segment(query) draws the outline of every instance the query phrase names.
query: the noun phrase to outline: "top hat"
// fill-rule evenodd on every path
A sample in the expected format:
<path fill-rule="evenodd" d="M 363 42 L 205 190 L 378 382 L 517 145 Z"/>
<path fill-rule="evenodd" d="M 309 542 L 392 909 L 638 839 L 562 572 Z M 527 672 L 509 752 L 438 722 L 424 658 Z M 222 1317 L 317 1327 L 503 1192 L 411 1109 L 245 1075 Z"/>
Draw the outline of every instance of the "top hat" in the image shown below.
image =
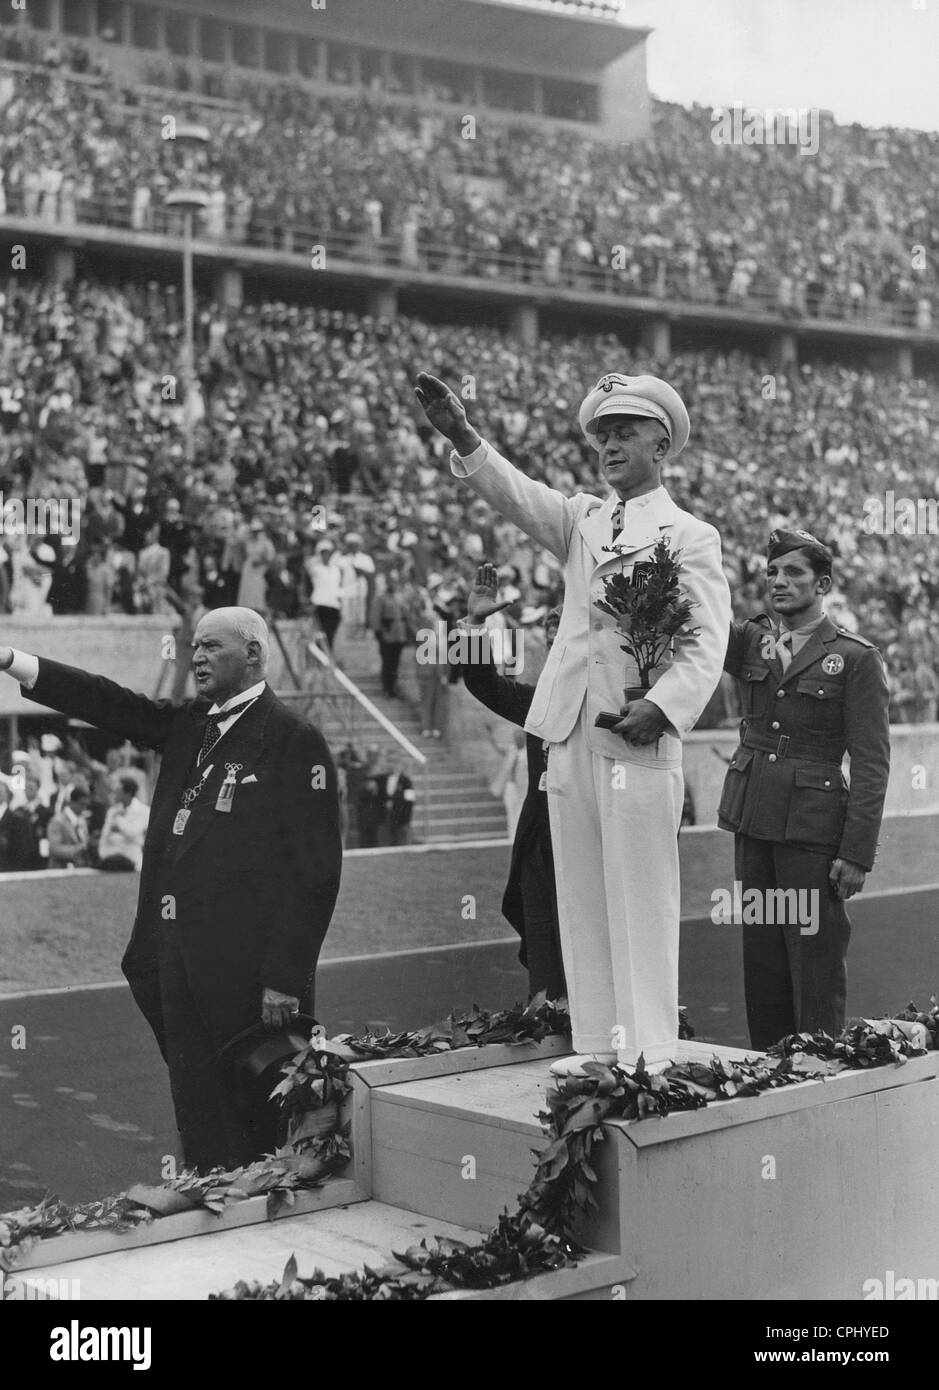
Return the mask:
<path fill-rule="evenodd" d="M 307 1014 L 297 1014 L 290 1022 L 274 1032 L 267 1031 L 262 1023 L 252 1025 L 232 1038 L 218 1053 L 217 1064 L 223 1079 L 243 1102 L 252 1104 L 268 1101 L 272 1091 L 281 1079 L 281 1071 L 284 1064 L 309 1045 L 312 1030 L 318 1022 Z"/>

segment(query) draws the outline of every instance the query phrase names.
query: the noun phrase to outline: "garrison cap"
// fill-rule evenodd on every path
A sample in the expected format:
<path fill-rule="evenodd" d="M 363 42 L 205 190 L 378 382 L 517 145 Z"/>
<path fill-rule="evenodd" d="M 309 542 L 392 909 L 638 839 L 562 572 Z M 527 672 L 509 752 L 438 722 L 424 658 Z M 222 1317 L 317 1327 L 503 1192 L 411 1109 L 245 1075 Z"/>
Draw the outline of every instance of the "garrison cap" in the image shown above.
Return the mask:
<path fill-rule="evenodd" d="M 579 422 L 586 438 L 593 448 L 600 450 L 596 435 L 596 422 L 604 416 L 615 414 L 639 416 L 657 419 L 665 428 L 670 440 L 669 457 L 679 454 L 688 442 L 690 431 L 688 411 L 677 391 L 663 379 L 647 374 L 632 376 L 616 373 L 608 373 L 602 377 L 585 398 L 580 408 Z"/>
<path fill-rule="evenodd" d="M 831 565 L 833 561 L 833 553 L 829 546 L 807 531 L 800 529 L 786 529 L 778 528 L 771 531 L 767 551 L 767 559 L 768 563 L 793 550 L 800 549 L 808 549 Z"/>

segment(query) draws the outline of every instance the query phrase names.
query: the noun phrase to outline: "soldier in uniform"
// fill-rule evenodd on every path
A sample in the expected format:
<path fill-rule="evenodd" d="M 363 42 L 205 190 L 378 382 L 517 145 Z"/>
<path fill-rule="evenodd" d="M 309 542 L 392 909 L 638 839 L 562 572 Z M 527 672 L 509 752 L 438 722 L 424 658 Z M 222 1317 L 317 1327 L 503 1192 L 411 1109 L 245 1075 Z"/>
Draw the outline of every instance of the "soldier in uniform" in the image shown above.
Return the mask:
<path fill-rule="evenodd" d="M 779 924 L 765 911 L 763 923 L 742 926 L 745 990 L 751 1045 L 763 1050 L 793 1032 L 823 1030 L 835 1037 L 845 1025 L 846 954 L 851 928 L 844 902 L 860 891 L 874 861 L 889 773 L 888 686 L 880 652 L 862 637 L 837 627 L 824 612 L 824 597 L 831 588 L 832 551 L 805 530 L 773 530 L 767 549 L 767 586 L 773 617 L 763 614 L 732 626 L 724 669 L 737 679 L 743 714 L 738 747 L 728 767 L 719 810 L 719 826 L 735 833 L 735 871 L 743 901 L 754 901 L 746 890 L 755 888 L 766 905 L 773 890 L 805 890 L 817 912 L 809 926 L 789 912 Z M 841 771 L 845 751 L 850 755 L 850 784 Z"/>

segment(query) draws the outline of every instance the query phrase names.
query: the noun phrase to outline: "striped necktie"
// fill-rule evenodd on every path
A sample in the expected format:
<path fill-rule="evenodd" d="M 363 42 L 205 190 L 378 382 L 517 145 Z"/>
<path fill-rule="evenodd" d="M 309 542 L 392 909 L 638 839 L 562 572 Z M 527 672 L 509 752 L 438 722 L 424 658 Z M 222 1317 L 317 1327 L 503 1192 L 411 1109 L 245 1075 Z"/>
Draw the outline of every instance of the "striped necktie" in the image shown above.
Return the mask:
<path fill-rule="evenodd" d="M 622 501 L 619 501 L 613 512 L 612 521 L 612 540 L 614 544 L 617 540 L 623 528 L 624 520 L 624 505 Z"/>

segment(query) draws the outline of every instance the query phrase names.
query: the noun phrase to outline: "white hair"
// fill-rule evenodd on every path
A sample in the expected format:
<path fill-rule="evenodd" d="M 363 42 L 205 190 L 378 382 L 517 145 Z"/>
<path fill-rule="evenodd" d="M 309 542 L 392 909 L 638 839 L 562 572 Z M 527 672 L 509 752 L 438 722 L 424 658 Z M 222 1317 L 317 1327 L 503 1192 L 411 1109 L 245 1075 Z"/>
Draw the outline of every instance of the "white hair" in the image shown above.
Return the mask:
<path fill-rule="evenodd" d="M 209 617 L 221 620 L 225 627 L 246 642 L 254 641 L 258 643 L 260 651 L 259 665 L 262 673 L 266 670 L 270 654 L 270 641 L 268 628 L 264 619 L 253 609 L 237 606 L 229 606 L 210 610 L 200 619 L 200 623 Z"/>

